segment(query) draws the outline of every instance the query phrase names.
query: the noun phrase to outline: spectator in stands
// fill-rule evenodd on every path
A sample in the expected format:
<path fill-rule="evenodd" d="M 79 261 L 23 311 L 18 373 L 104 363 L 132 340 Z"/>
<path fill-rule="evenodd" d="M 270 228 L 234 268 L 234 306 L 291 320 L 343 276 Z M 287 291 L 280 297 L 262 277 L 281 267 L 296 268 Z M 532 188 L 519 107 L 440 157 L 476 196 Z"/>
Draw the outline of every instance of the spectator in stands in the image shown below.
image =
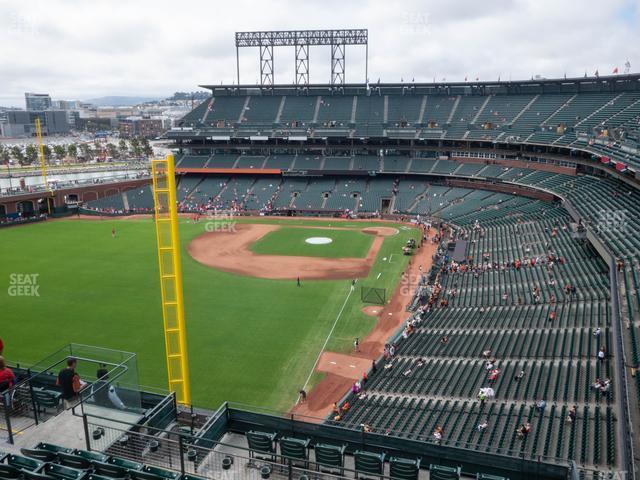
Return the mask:
<path fill-rule="evenodd" d="M 7 366 L 4 357 L 0 356 L 0 392 L 4 392 L 10 388 L 14 385 L 16 379 L 15 375 L 11 369 Z"/>
<path fill-rule="evenodd" d="M 575 405 L 569 410 L 567 418 L 567 422 L 571 423 L 575 421 L 577 416 L 577 406 Z"/>
<path fill-rule="evenodd" d="M 597 357 L 600 362 L 603 362 L 606 358 L 606 349 L 604 346 L 600 348 L 597 354 Z"/>
<path fill-rule="evenodd" d="M 477 431 L 481 433 L 488 427 L 488 422 L 489 421 L 485 420 L 480 423 L 479 423 L 477 427 Z"/>
<path fill-rule="evenodd" d="M 74 357 L 67 358 L 67 367 L 64 368 L 59 372 L 56 384 L 62 389 L 62 396 L 64 403 L 66 409 L 73 407 L 78 399 L 78 394 L 82 388 L 82 384 L 79 376 L 76 372 L 75 369 L 77 365 L 77 361 Z"/>
<path fill-rule="evenodd" d="M 536 403 L 536 409 L 539 413 L 543 414 L 547 404 L 546 401 L 542 400 L 538 400 Z"/>
<path fill-rule="evenodd" d="M 439 444 L 442 439 L 444 432 L 443 427 L 439 426 L 437 426 L 434 430 L 433 435 L 434 441 Z"/>
<path fill-rule="evenodd" d="M 601 328 L 599 327 L 597 327 L 594 332 L 593 334 L 597 339 L 601 334 Z"/>
<path fill-rule="evenodd" d="M 523 440 L 526 439 L 531 430 L 531 425 L 528 421 L 527 423 L 520 426 L 518 430 L 518 437 Z"/>
<path fill-rule="evenodd" d="M 523 378 L 525 374 L 524 370 L 520 370 L 520 372 L 514 376 L 514 381 L 518 382 Z"/>

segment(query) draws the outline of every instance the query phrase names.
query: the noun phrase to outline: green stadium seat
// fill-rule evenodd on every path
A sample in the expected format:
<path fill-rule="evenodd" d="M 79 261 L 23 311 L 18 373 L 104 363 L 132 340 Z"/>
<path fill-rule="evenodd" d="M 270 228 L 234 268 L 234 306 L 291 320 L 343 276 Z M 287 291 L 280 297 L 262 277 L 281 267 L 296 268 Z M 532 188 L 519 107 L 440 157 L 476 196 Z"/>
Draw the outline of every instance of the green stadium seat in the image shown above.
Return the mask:
<path fill-rule="evenodd" d="M 8 465 L 0 463 L 0 479 L 5 480 L 11 480 L 20 479 L 23 473 L 21 469 Z"/>
<path fill-rule="evenodd" d="M 390 469 L 389 476 L 394 479 L 407 480 L 417 480 L 419 475 L 421 459 L 409 459 L 397 457 L 391 457 L 389 460 Z"/>
<path fill-rule="evenodd" d="M 123 478 L 127 477 L 129 472 L 127 468 L 116 465 L 112 463 L 101 462 L 97 461 L 92 462 L 94 471 L 97 475 L 105 477 L 118 478 Z"/>
<path fill-rule="evenodd" d="M 32 471 L 36 471 L 41 468 L 44 464 L 44 462 L 30 458 L 22 456 L 16 455 L 9 455 L 6 459 L 6 463 L 11 466 L 24 470 Z"/>
<path fill-rule="evenodd" d="M 77 449 L 72 452 L 72 454 L 84 458 L 92 462 L 94 461 L 103 462 L 103 463 L 108 461 L 109 457 L 108 455 L 103 454 L 99 452 L 82 450 Z"/>
<path fill-rule="evenodd" d="M 365 473 L 379 475 L 384 475 L 384 469 L 385 453 L 376 453 L 358 450 L 354 452 L 354 469 L 357 471 L 356 476 L 360 473 Z"/>
<path fill-rule="evenodd" d="M 309 451 L 310 439 L 300 439 L 288 437 L 283 437 L 279 440 L 280 450 L 280 454 L 288 459 L 303 461 L 304 468 L 308 468 Z"/>
<path fill-rule="evenodd" d="M 20 451 L 24 456 L 38 460 L 44 462 L 51 462 L 57 460 L 58 456 L 55 452 L 47 450 L 37 449 L 32 449 L 22 448 Z"/>
<path fill-rule="evenodd" d="M 165 479 L 174 480 L 179 476 L 179 473 L 174 471 L 161 468 L 147 465 L 143 467 L 143 472 L 157 476 Z"/>
<path fill-rule="evenodd" d="M 271 433 L 255 431 L 248 431 L 246 435 L 247 440 L 250 451 L 250 457 L 254 458 L 274 460 L 276 453 L 276 445 L 277 433 Z M 266 455 L 266 457 L 257 455 L 257 454 Z"/>
<path fill-rule="evenodd" d="M 431 464 L 429 468 L 430 480 L 459 480 L 461 476 L 461 467 L 450 467 L 432 464 Z"/>
<path fill-rule="evenodd" d="M 139 471 L 143 469 L 143 464 L 141 463 L 122 458 L 116 457 L 112 457 L 108 459 L 107 463 L 129 470 L 135 470 Z"/>
<path fill-rule="evenodd" d="M 319 468 L 322 467 L 327 467 L 331 469 L 338 469 L 341 475 L 343 474 L 344 462 L 344 457 L 346 449 L 346 445 L 340 445 L 342 446 L 319 443 L 314 446 L 315 456 L 315 461 Z"/>
<path fill-rule="evenodd" d="M 92 467 L 92 461 L 82 456 L 75 454 L 69 454 L 61 452 L 58 455 L 58 459 L 60 464 L 68 467 L 86 470 Z"/>
<path fill-rule="evenodd" d="M 47 463 L 44 467 L 40 472 L 48 476 L 62 480 L 78 480 L 84 477 L 86 473 L 85 471 L 53 463 Z"/>

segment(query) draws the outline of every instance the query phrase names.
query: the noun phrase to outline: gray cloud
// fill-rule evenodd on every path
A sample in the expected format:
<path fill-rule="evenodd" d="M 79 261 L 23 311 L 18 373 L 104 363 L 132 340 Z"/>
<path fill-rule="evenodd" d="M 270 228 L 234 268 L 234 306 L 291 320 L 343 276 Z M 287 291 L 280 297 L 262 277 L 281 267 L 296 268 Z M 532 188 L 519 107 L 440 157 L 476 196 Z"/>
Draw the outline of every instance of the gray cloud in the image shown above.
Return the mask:
<path fill-rule="evenodd" d="M 640 10 L 636 0 L 611 0 L 604 5 L 600 0 L 451 0 L 350 1 L 335 0 L 296 2 L 291 0 L 215 2 L 139 0 L 131 2 L 64 0 L 0 1 L 0 104 L 22 105 L 24 91 L 50 92 L 54 98 L 70 99 L 122 94 L 167 95 L 176 90 L 193 90 L 200 84 L 235 81 L 235 51 L 232 34 L 238 30 L 363 27 L 369 29 L 369 77 L 371 81 L 430 80 L 461 80 L 465 77 L 487 79 L 524 79 L 538 73 L 547 77 L 578 76 L 598 70 L 602 74 L 610 74 L 615 66 L 622 69 L 627 58 L 637 68 L 640 64 Z M 329 78 L 328 50 L 311 49 L 311 81 L 324 82 Z M 364 81 L 364 49 L 347 48 L 347 81 Z M 289 82 L 293 79 L 293 50 L 280 49 L 275 52 L 276 81 Z M 243 51 L 241 58 L 242 82 L 251 83 L 259 79 L 257 51 Z"/>

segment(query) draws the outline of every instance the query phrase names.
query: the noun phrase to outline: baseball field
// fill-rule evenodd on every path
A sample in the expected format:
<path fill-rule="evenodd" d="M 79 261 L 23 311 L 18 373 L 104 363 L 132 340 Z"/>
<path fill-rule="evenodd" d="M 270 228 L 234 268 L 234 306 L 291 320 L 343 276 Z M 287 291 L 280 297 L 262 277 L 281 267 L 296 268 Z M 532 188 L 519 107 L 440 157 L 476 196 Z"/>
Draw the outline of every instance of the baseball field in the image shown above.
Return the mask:
<path fill-rule="evenodd" d="M 226 400 L 282 410 L 292 407 L 300 388 L 305 384 L 322 349 L 348 353 L 355 337 L 363 338 L 376 325 L 377 318 L 364 314 L 360 291 L 362 285 L 384 288 L 390 298 L 410 258 L 400 254 L 408 238 L 418 238 L 418 231 L 407 226 L 377 222 L 300 219 L 243 218 L 221 227 L 207 222 L 180 221 L 185 304 L 193 400 L 195 405 L 214 408 Z M 5 343 L 5 356 L 9 361 L 34 362 L 70 342 L 101 346 L 137 353 L 141 385 L 166 386 L 166 377 L 154 222 L 145 218 L 121 219 L 62 219 L 1 230 L 0 277 L 4 287 L 0 293 L 0 335 Z M 20 296 L 10 287 L 17 275 L 31 273 L 37 287 Z M 312 375 L 309 387 L 321 380 L 321 374 Z M 357 277 L 357 289 L 351 286 Z"/>

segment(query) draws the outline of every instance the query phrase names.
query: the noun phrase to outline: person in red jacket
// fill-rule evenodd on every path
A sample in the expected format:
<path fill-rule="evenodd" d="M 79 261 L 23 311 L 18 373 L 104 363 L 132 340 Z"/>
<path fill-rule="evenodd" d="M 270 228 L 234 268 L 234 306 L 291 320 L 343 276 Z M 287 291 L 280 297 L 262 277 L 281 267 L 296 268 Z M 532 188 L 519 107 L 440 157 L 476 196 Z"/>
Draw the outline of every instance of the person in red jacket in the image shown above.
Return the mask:
<path fill-rule="evenodd" d="M 8 389 L 12 387 L 16 379 L 15 375 L 10 368 L 7 367 L 4 358 L 0 355 L 0 392 Z"/>

